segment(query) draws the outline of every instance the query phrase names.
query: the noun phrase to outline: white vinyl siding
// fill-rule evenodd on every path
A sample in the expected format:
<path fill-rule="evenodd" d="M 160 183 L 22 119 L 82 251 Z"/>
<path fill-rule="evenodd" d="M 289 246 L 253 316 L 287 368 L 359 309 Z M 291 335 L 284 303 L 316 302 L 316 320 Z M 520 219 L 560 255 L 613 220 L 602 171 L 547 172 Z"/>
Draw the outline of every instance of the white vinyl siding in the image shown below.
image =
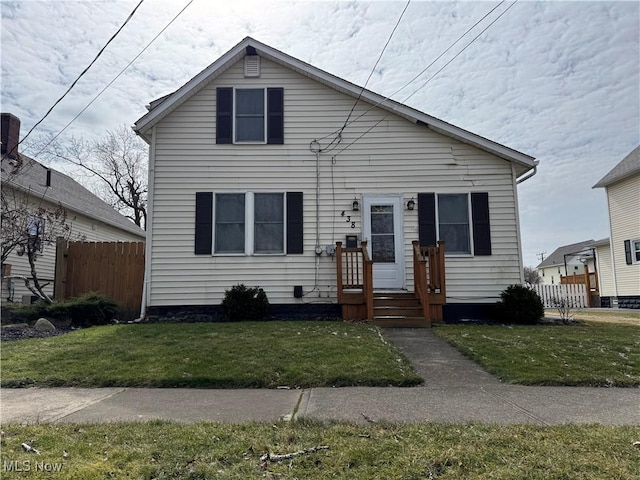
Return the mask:
<path fill-rule="evenodd" d="M 613 253 L 618 296 L 640 296 L 640 264 L 626 265 L 624 241 L 640 238 L 640 173 L 636 175 L 616 183 L 606 188 L 608 200 L 611 226 L 611 242 Z"/>
<path fill-rule="evenodd" d="M 133 241 L 137 242 L 144 241 L 144 238 L 122 230 L 97 220 L 67 209 L 67 224 L 70 228 L 69 240 L 74 241 L 78 240 L 106 242 L 113 241 Z M 50 284 L 44 289 L 49 295 L 53 294 L 56 248 L 56 244 L 42 244 L 42 255 L 37 257 L 36 270 L 39 279 L 42 284 Z M 19 256 L 14 252 L 8 258 L 7 263 L 12 265 L 11 275 L 19 275 L 31 277 L 30 268 L 26 255 Z M 22 302 L 22 295 L 32 295 L 21 280 L 12 279 L 13 291 L 12 297 L 14 302 Z M 2 283 L 2 302 L 6 301 L 11 294 L 7 287 L 9 283 L 5 279 Z M 36 198 L 35 200 L 45 208 L 53 211 L 57 207 L 37 198 Z"/>
<path fill-rule="evenodd" d="M 615 296 L 615 293 L 613 281 L 613 274 L 611 258 L 611 252 L 610 245 L 599 245 L 596 247 L 597 265 L 599 280 L 600 297 L 611 297 Z"/>
<path fill-rule="evenodd" d="M 262 57 L 260 78 L 244 78 L 243 61 L 236 63 L 170 114 L 157 125 L 155 141 L 153 235 L 151 250 L 150 306 L 189 305 L 218 305 L 226 290 L 239 282 L 264 288 L 271 303 L 336 302 L 336 259 L 325 254 L 316 259 L 316 157 L 308 147 L 312 140 L 322 138 L 341 127 L 354 104 L 354 99 Z M 516 224 L 515 186 L 510 162 L 376 108 L 345 128 L 340 148 L 319 157 L 319 243 L 322 248 L 345 240 L 346 235 L 362 233 L 362 211 L 350 211 L 355 197 L 362 203 L 362 194 L 402 195 L 405 266 L 408 290 L 413 290 L 412 240 L 418 238 L 418 204 L 413 212 L 406 210 L 406 203 L 420 193 L 489 192 L 492 256 L 447 258 L 446 269 L 448 302 L 495 302 L 504 287 L 520 281 L 520 255 Z M 254 191 L 267 192 L 300 191 L 304 193 L 304 254 L 280 256 L 199 256 L 193 255 L 195 192 Z M 243 88 L 284 87 L 284 145 L 215 145 L 216 87 Z M 352 115 L 355 120 L 372 106 L 360 100 Z M 293 298 L 293 288 L 300 284 L 305 294 L 313 292 L 301 299 Z M 351 223 L 341 216 L 342 211 L 351 216 Z M 340 153 L 340 149 L 355 141 L 348 149 Z"/>

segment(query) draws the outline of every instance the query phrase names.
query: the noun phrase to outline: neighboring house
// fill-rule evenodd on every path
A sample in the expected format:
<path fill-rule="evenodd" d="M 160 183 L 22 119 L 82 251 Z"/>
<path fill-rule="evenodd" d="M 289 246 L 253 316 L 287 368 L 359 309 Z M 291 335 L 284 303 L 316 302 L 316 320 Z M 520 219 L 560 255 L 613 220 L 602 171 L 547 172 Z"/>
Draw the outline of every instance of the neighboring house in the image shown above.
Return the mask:
<path fill-rule="evenodd" d="M 65 210 L 70 240 L 83 239 L 87 241 L 144 241 L 146 232 L 70 177 L 53 169 L 44 166 L 33 159 L 18 152 L 18 140 L 20 133 L 20 120 L 12 114 L 2 113 L 2 187 L 4 195 L 10 202 L 32 206 L 40 206 L 50 211 L 55 210 L 60 204 Z M 49 295 L 53 295 L 56 249 L 56 244 L 44 244 L 35 264 L 40 283 L 50 283 L 44 290 Z M 31 293 L 20 279 L 2 279 L 2 301 L 18 302 L 31 300 Z M 19 255 L 19 248 L 10 255 L 6 263 L 11 266 L 11 275 L 31 277 L 30 268 L 26 255 Z"/>
<path fill-rule="evenodd" d="M 584 274 L 584 268 L 587 264 L 590 273 L 595 272 L 594 263 L 594 250 L 592 246 L 593 240 L 589 240 L 559 247 L 548 256 L 536 267 L 541 279 L 541 284 L 548 285 L 555 285 L 561 283 L 560 277 L 570 275 L 580 275 Z"/>
<path fill-rule="evenodd" d="M 596 263 L 601 302 L 601 307 L 607 308 L 611 306 L 611 298 L 615 296 L 615 289 L 612 262 L 610 239 L 606 238 L 591 243 L 591 247 L 595 249 L 596 255 Z"/>
<path fill-rule="evenodd" d="M 614 306 L 640 309 L 640 146 L 638 146 L 621 161 L 592 188 L 605 188 L 607 200 L 610 229 L 610 246 L 598 246 L 599 259 L 610 268 L 608 274 L 612 280 L 604 302 Z M 609 253 L 610 261 L 605 258 Z"/>
<path fill-rule="evenodd" d="M 367 240 L 373 263 L 373 288 L 413 292 L 412 240 L 427 246 L 444 239 L 446 252 L 446 291 L 445 320 L 486 317 L 505 287 L 522 282 L 521 242 L 518 221 L 517 183 L 535 174 L 537 162 L 531 157 L 345 81 L 250 38 L 245 39 L 173 93 L 150 103 L 149 112 L 135 123 L 135 131 L 150 145 L 149 210 L 145 306 L 148 314 L 162 314 L 178 308 L 217 312 L 226 290 L 239 283 L 264 288 L 276 316 L 338 316 L 335 243 Z"/>

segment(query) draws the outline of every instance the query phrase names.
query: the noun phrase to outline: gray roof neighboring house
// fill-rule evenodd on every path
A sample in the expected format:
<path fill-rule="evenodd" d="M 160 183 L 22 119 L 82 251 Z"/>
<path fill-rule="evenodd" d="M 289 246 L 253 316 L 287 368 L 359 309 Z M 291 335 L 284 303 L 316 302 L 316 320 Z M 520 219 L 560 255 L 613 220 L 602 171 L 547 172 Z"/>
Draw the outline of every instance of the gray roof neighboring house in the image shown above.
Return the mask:
<path fill-rule="evenodd" d="M 16 159 L 2 158 L 2 186 L 7 185 L 48 201 L 55 204 L 61 204 L 65 209 L 73 211 L 136 235 L 145 238 L 145 231 L 136 225 L 94 194 L 67 175 L 45 166 L 25 155 L 19 154 Z M 12 175 L 8 172 L 12 169 L 9 163 L 17 160 L 21 161 L 22 165 L 18 174 Z M 47 170 L 50 170 L 50 186 L 47 186 Z"/>
<path fill-rule="evenodd" d="M 610 171 L 599 181 L 591 188 L 605 188 L 617 182 L 625 179 L 635 174 L 640 174 L 640 144 L 624 158 Z"/>
<path fill-rule="evenodd" d="M 559 265 L 564 265 L 565 261 L 565 255 L 578 254 L 582 253 L 586 254 L 591 252 L 587 250 L 592 247 L 594 240 L 589 240 L 563 246 L 558 248 L 550 255 L 543 260 L 536 268 L 537 269 Z"/>

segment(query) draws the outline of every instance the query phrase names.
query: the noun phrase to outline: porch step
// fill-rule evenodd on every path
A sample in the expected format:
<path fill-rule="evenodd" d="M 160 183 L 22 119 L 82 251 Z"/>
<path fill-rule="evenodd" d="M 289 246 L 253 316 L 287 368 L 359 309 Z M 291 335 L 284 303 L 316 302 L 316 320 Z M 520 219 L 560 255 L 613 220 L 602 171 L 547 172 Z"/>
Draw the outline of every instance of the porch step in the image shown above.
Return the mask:
<path fill-rule="evenodd" d="M 431 322 L 422 317 L 387 316 L 376 316 L 370 323 L 377 326 L 387 328 L 430 328 Z"/>
<path fill-rule="evenodd" d="M 382 305 L 376 306 L 374 302 L 374 317 L 385 316 L 417 317 L 423 316 L 423 312 L 422 308 L 419 304 L 415 305 L 406 305 L 398 306 L 394 304 L 392 305 Z"/>
<path fill-rule="evenodd" d="M 374 316 L 372 324 L 382 327 L 405 328 L 430 328 L 430 322 L 424 318 L 422 308 L 419 301 L 412 293 L 404 292 L 374 292 Z"/>

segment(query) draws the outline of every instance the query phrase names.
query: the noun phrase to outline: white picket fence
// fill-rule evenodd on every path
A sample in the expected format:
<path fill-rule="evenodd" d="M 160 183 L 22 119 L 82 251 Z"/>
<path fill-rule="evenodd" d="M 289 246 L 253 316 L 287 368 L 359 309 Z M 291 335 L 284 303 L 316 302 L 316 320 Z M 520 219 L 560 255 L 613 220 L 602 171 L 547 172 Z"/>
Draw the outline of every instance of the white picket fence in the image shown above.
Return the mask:
<path fill-rule="evenodd" d="M 582 284 L 572 284 L 544 285 L 539 284 L 537 285 L 530 285 L 530 287 L 539 294 L 544 304 L 545 308 L 554 308 L 556 299 L 566 299 L 570 308 L 585 308 L 588 306 L 587 299 L 587 292 L 586 285 Z"/>

